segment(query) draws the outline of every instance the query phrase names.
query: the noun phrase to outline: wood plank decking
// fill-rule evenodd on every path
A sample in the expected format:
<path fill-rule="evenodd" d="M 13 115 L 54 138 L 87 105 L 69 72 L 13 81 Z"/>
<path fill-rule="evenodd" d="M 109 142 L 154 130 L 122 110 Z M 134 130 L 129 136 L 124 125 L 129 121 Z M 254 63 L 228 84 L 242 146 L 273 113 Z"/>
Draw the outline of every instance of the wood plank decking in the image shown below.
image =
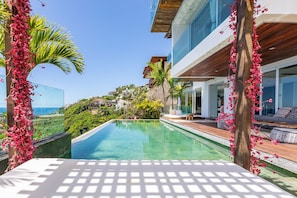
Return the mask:
<path fill-rule="evenodd" d="M 216 127 L 216 122 L 211 120 L 209 121 L 201 119 L 202 120 L 197 120 L 197 119 L 193 121 L 186 120 L 183 118 L 178 119 L 176 118 L 173 119 L 169 117 L 164 116 L 163 119 L 180 124 L 181 125 L 186 126 L 205 133 L 221 138 L 225 140 L 230 140 L 230 132 Z M 297 144 L 280 143 L 276 144 L 272 143 L 271 141 L 267 139 L 263 139 L 263 144 L 258 144 L 256 148 L 256 149 L 260 151 L 271 155 L 275 155 L 276 154 L 281 159 L 285 159 L 290 161 L 297 166 L 297 149 Z M 297 173 L 296 171 L 292 171 L 296 173 Z"/>

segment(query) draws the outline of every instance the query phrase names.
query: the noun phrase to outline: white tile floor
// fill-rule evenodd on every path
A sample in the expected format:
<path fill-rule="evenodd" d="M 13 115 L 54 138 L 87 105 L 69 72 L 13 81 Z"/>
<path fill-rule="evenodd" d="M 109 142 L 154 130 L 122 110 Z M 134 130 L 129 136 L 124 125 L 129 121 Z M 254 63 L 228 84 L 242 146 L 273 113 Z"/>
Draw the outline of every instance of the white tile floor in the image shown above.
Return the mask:
<path fill-rule="evenodd" d="M 241 197 L 250 198 L 292 198 L 294 196 L 282 190 L 276 186 L 232 163 L 221 161 L 190 161 L 186 160 L 178 161 L 122 161 L 95 161 L 81 160 L 59 159 L 33 159 L 0 177 L 0 198 L 16 198 L 20 197 L 41 198 L 105 198 L 121 197 L 138 198 L 169 198 L 173 197 L 184 198 L 192 197 L 196 198 L 237 198 Z"/>

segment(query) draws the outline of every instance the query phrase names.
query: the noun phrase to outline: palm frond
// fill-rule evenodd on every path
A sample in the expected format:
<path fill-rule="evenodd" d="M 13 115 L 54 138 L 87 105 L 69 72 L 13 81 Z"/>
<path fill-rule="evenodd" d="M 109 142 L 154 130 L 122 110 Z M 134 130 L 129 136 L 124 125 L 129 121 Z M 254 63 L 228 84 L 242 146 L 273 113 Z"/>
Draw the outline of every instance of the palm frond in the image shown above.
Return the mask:
<path fill-rule="evenodd" d="M 1 29 L 0 32 L 0 67 L 5 67 L 5 58 L 3 52 L 4 52 L 4 30 L 2 31 Z"/>
<path fill-rule="evenodd" d="M 2 0 L 0 2 L 0 67 L 5 67 L 5 61 L 4 54 L 3 54 L 5 46 L 4 39 L 5 25 L 5 21 L 10 15 L 6 8 L 6 6 Z"/>
<path fill-rule="evenodd" d="M 165 83 L 165 82 L 168 78 L 170 69 L 170 67 L 168 67 L 165 69 L 163 68 L 162 59 L 161 61 L 154 63 L 148 63 L 148 64 L 151 68 L 152 69 L 150 73 L 148 74 L 148 78 L 152 78 L 155 85 L 156 86 L 160 86 Z"/>
<path fill-rule="evenodd" d="M 78 49 L 71 39 L 70 34 L 65 31 L 62 27 L 55 25 L 47 23 L 44 17 L 33 16 L 30 23 L 32 29 L 31 33 L 32 39 L 31 37 L 30 48 L 33 55 L 33 61 L 36 65 L 44 63 L 50 63 L 58 66 L 63 72 L 67 73 L 71 72 L 71 65 L 73 65 L 75 69 L 78 73 L 82 73 L 84 70 L 84 60 L 82 54 L 80 54 Z"/>
<path fill-rule="evenodd" d="M 76 70 L 78 73 L 82 73 L 84 68 L 83 66 L 84 64 L 82 55 L 80 54 L 75 50 L 73 50 L 73 47 L 65 45 L 65 43 L 55 42 L 44 42 L 38 49 L 36 52 L 35 57 L 34 55 L 33 60 L 36 64 L 49 63 L 58 66 L 62 71 L 66 73 L 70 73 L 71 71 L 71 64 L 75 65 Z"/>
<path fill-rule="evenodd" d="M 0 56 L 0 67 L 4 68 L 5 66 L 5 60 L 3 56 Z"/>
<path fill-rule="evenodd" d="M 60 26 L 48 23 L 45 17 L 35 15 L 30 18 L 30 28 L 29 33 L 31 37 L 30 44 L 30 50 L 33 55 L 33 62 L 35 66 L 39 64 L 45 63 L 49 63 L 55 65 L 60 68 L 63 72 L 67 73 L 71 72 L 72 65 L 78 73 L 82 73 L 84 70 L 84 60 L 82 55 L 79 51 L 77 47 L 71 39 L 70 33 L 68 33 Z M 4 46 L 4 22 L 6 18 L 10 14 L 6 14 L 5 6 L 0 0 L 0 67 L 5 66 L 4 55 L 3 56 Z"/>

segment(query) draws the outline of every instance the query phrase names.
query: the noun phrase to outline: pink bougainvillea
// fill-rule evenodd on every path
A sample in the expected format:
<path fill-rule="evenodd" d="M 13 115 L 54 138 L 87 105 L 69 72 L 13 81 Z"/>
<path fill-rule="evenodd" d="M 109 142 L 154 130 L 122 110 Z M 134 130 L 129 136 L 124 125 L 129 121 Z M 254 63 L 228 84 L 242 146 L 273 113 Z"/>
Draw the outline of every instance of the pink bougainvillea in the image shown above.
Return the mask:
<path fill-rule="evenodd" d="M 268 10 L 266 9 L 261 9 L 261 6 L 257 4 L 257 0 L 254 0 L 254 6 L 253 29 L 252 39 L 253 41 L 252 64 L 250 71 L 250 78 L 245 82 L 246 88 L 246 95 L 251 101 L 251 128 L 252 132 L 250 138 L 251 143 L 249 147 L 251 154 L 251 162 L 250 166 L 251 168 L 251 172 L 259 174 L 260 172 L 259 167 L 264 167 L 267 165 L 260 161 L 259 155 L 260 153 L 254 149 L 257 143 L 262 143 L 262 137 L 258 136 L 259 130 L 253 123 L 255 122 L 254 117 L 255 112 L 261 111 L 261 106 L 259 100 L 262 91 L 260 86 L 262 82 L 261 61 L 262 63 L 261 55 L 257 52 L 260 50 L 260 46 L 258 42 L 258 37 L 256 29 L 255 15 L 261 11 L 263 12 Z M 234 39 L 232 45 L 230 55 L 229 69 L 235 74 L 237 69 L 236 65 L 237 55 L 236 47 L 237 45 L 237 6 L 237 0 L 234 0 L 234 3 L 232 7 L 232 11 L 230 17 L 230 24 L 229 26 L 233 32 Z M 235 75 L 229 76 L 231 92 L 229 100 L 230 104 L 230 108 L 233 112 L 234 108 L 233 100 L 237 97 L 235 90 Z M 229 124 L 229 132 L 234 133 L 235 129 L 235 120 L 234 115 L 230 115 L 226 117 L 226 123 Z M 234 134 L 230 138 L 230 145 L 233 156 L 234 154 L 235 147 L 234 142 Z"/>
<path fill-rule="evenodd" d="M 12 82 L 10 96 L 14 103 L 14 125 L 7 130 L 7 137 L 4 142 L 4 146 L 9 146 L 10 149 L 14 150 L 14 156 L 11 157 L 9 161 L 9 170 L 24 162 L 32 158 L 34 149 L 32 137 L 34 129 L 33 126 L 32 117 L 31 98 L 33 87 L 27 80 L 29 69 L 32 68 L 30 51 L 29 46 L 30 37 L 28 33 L 29 27 L 30 13 L 31 9 L 29 0 L 12 0 L 8 2 L 11 6 L 13 10 L 11 29 L 12 47 L 7 57 L 7 68 L 10 72 L 12 76 Z"/>

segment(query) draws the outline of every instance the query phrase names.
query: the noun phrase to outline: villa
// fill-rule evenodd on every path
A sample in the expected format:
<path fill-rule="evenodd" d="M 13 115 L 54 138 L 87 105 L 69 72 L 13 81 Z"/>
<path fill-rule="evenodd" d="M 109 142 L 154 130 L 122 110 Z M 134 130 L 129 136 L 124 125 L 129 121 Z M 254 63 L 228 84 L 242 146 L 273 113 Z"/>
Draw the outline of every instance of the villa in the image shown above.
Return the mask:
<path fill-rule="evenodd" d="M 171 77 L 192 82 L 192 86 L 186 90 L 183 100 L 183 107 L 189 107 L 183 109 L 183 113 L 193 113 L 210 118 L 217 118 L 220 107 L 223 106 L 223 110 L 228 113 L 229 100 L 228 99 L 230 91 L 229 86 L 228 77 L 230 73 L 228 66 L 232 41 L 232 33 L 229 27 L 229 17 L 231 10 L 229 6 L 233 4 L 233 0 L 206 0 L 202 1 L 192 0 L 153 0 L 151 3 L 151 32 L 165 32 L 165 38 L 172 40 L 172 46 L 167 59 L 168 63 L 172 65 L 171 73 Z M 262 84 L 263 90 L 263 94 L 260 99 L 263 105 L 263 111 L 259 113 L 264 115 L 275 114 L 280 107 L 296 107 L 297 105 L 297 31 L 297 11 L 295 8 L 297 5 L 297 0 L 262 0 L 258 2 L 265 11 L 259 13 L 256 17 L 257 32 L 259 36 L 259 42 L 261 46 L 260 54 L 263 60 L 262 64 L 263 80 Z M 266 103 L 270 98 L 273 102 Z M 188 108 L 190 112 L 184 110 Z"/>
<path fill-rule="evenodd" d="M 269 162 L 276 165 L 282 175 L 282 168 L 292 177 L 287 180 L 267 181 L 232 162 L 232 158 L 229 154 L 230 132 L 212 126 L 214 119 L 205 119 L 199 124 L 196 120 L 170 119 L 164 117 L 159 120 L 141 120 L 121 119 L 110 120 L 72 140 L 69 133 L 54 134 L 59 140 L 53 144 L 53 138 L 46 139 L 37 156 L 12 170 L 0 176 L 0 185 L 1 197 L 109 197 L 203 197 L 253 197 L 257 198 L 264 197 L 294 198 L 297 191 L 295 183 L 297 169 L 296 162 L 297 144 L 268 145 L 269 140 L 263 139 L 266 144 L 255 147 L 262 159 L 266 157 L 273 159 Z M 164 66 L 172 65 L 170 76 L 189 83 L 182 99 L 182 112 L 207 118 L 216 118 L 221 108 L 228 113 L 230 89 L 228 79 L 230 75 L 228 66 L 232 35 L 229 25 L 230 6 L 234 0 L 151 0 L 151 32 L 165 32 L 165 38 L 173 40 L 168 57 L 152 57 L 151 62 L 165 61 Z M 257 16 L 258 35 L 261 46 L 263 79 L 263 94 L 260 98 L 264 106 L 263 115 L 276 114 L 278 109 L 285 107 L 290 108 L 297 107 L 297 19 L 297 0 L 257 0 L 266 11 Z M 93 99 L 92 108 L 104 105 L 120 108 L 125 106 L 125 98 L 134 94 L 127 88 L 120 94 L 119 101 L 113 100 L 106 103 L 101 98 Z M 131 159 L 123 159 L 109 150 L 114 150 L 129 155 L 135 151 L 140 155 Z M 147 78 L 151 68 L 146 66 L 142 75 Z M 210 159 L 198 159 L 197 153 L 207 155 Z M 164 153 L 173 158 L 159 157 L 155 156 Z M 7 165 L 6 153 L 1 163 Z M 64 156 L 52 152 L 58 149 Z M 217 152 L 219 157 L 213 158 L 212 154 Z M 180 153 L 188 155 L 175 158 Z M 223 150 L 228 150 L 228 155 L 224 155 Z M 277 172 L 267 172 L 272 176 Z M 204 144 L 198 144 L 199 138 Z M 164 145 L 165 151 L 159 150 Z M 65 93 L 59 90 L 60 96 Z M 135 129 L 143 129 L 143 133 Z M 193 160 L 188 154 L 195 157 Z M 149 81 L 152 88 L 153 82 Z M 123 145 L 123 141 L 129 146 Z M 83 154 L 75 156 L 76 153 Z"/>

